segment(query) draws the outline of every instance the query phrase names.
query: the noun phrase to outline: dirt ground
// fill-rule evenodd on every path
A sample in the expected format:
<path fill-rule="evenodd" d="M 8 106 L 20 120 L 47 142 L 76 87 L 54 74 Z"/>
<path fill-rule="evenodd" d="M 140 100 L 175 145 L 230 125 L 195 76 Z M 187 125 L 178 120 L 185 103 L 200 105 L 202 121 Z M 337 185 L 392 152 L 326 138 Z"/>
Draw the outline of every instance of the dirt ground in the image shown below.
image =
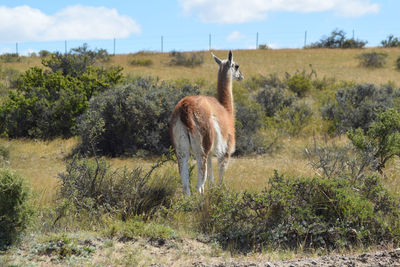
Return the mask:
<path fill-rule="evenodd" d="M 288 267 L 319 266 L 328 267 L 344 266 L 348 267 L 365 266 L 400 266 L 400 248 L 354 254 L 333 254 L 326 256 L 322 256 L 302 254 L 285 254 L 280 257 L 276 251 L 247 255 L 232 255 L 215 244 L 186 238 L 167 240 L 161 238 L 151 239 L 141 239 L 123 240 L 99 238 L 91 235 L 85 236 L 79 233 L 78 237 L 68 236 L 75 241 L 70 243 L 56 242 L 49 242 L 49 239 L 35 238 L 26 241 L 4 253 L 0 253 L 0 266 L 141 266 L 164 267 L 176 266 L 209 267 L 243 267 L 247 266 L 262 267 Z M 290 260 L 277 260 L 283 258 L 290 258 Z"/>
<path fill-rule="evenodd" d="M 208 264 L 200 262 L 194 262 L 191 266 L 200 267 L 243 267 L 247 266 L 262 267 L 303 267 L 312 266 L 335 267 L 341 266 L 345 267 L 383 266 L 387 267 L 392 266 L 400 266 L 400 248 L 395 250 L 387 251 L 382 251 L 371 253 L 364 253 L 359 255 L 349 256 L 338 255 L 330 256 L 326 256 L 315 258 L 305 258 L 282 261 L 260 262 L 223 262 L 211 264 Z"/>

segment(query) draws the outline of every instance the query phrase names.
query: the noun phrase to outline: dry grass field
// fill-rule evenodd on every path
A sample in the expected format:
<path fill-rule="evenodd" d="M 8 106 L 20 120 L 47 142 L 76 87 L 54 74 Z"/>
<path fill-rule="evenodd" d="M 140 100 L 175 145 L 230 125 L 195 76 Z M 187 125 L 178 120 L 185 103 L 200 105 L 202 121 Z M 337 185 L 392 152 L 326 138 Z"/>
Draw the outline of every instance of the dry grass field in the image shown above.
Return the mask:
<path fill-rule="evenodd" d="M 353 81 L 357 83 L 365 83 L 384 84 L 390 82 L 400 86 L 400 73 L 395 67 L 395 61 L 400 55 L 400 48 L 369 48 L 367 49 L 293 49 L 271 50 L 242 50 L 234 51 L 234 60 L 240 64 L 242 72 L 247 78 L 260 74 L 266 76 L 273 74 L 283 77 L 285 72 L 292 73 L 303 70 L 310 71 L 310 63 L 317 74 L 318 78 L 335 78 L 336 80 Z M 37 196 L 37 204 L 49 204 L 53 202 L 58 181 L 56 176 L 65 169 L 65 158 L 71 151 L 78 141 L 76 137 L 68 140 L 58 139 L 50 141 L 28 140 L 0 140 L 4 144 L 9 147 L 11 152 L 10 167 L 20 173 L 28 179 Z M 270 155 L 242 157 L 232 159 L 227 170 L 226 182 L 238 189 L 249 189 L 260 188 L 273 173 L 275 169 L 287 175 L 310 176 L 315 174 L 303 154 L 304 148 L 312 143 L 312 132 L 322 127 L 320 119 L 315 119 L 314 125 L 300 137 L 294 138 L 285 137 L 278 141 L 280 148 L 277 153 Z M 209 51 L 198 52 L 204 56 L 204 64 L 198 67 L 191 67 L 172 66 L 168 64 L 171 59 L 169 53 L 140 52 L 135 54 L 117 55 L 105 64 L 109 66 L 118 65 L 123 67 L 126 75 L 158 77 L 162 80 L 187 79 L 206 88 L 215 87 L 216 81 L 216 66 Z M 384 52 L 388 54 L 386 67 L 378 69 L 371 69 L 360 67 L 356 56 L 362 53 L 373 51 Z M 115 168 L 140 166 L 149 167 L 155 159 L 129 158 L 115 158 L 109 160 Z M 41 66 L 41 59 L 37 57 L 23 58 L 20 62 L 2 63 L 3 67 L 23 71 L 33 66 Z M 399 173 L 398 166 L 394 163 L 387 168 L 388 182 L 393 190 L 398 191 L 400 187 L 395 178 Z M 150 59 L 153 63 L 149 66 L 134 66 L 129 63 L 134 59 Z M 222 58 L 226 56 L 227 51 L 213 51 L 216 55 Z M 309 97 L 305 100 L 312 104 L 313 98 Z M 322 94 L 318 90 L 311 94 Z M 344 137 L 338 142 L 346 142 Z M 322 92 L 325 94 L 334 92 Z"/>
<path fill-rule="evenodd" d="M 400 71 L 396 69 L 395 62 L 400 55 L 400 48 L 368 48 L 366 49 L 291 49 L 269 50 L 241 50 L 233 51 L 235 61 L 240 64 L 240 68 L 246 79 L 258 75 L 268 76 L 274 74 L 283 79 L 286 72 L 292 74 L 298 71 L 310 71 L 311 64 L 319 79 L 330 78 L 340 81 L 360 83 L 372 83 L 378 85 L 390 83 L 400 87 Z M 278 138 L 276 151 L 270 154 L 235 157 L 231 159 L 225 175 L 225 183 L 230 187 L 237 190 L 258 190 L 267 185 L 267 181 L 276 170 L 287 176 L 313 177 L 319 174 L 311 166 L 304 155 L 305 148 L 312 145 L 314 138 L 321 141 L 326 127 L 320 118 L 314 116 L 312 123 L 297 137 L 282 136 Z M 68 139 L 40 140 L 19 139 L 13 140 L 1 138 L 0 144 L 10 149 L 10 157 L 5 167 L 11 168 L 26 178 L 34 193 L 33 204 L 38 207 L 54 207 L 59 181 L 58 174 L 65 171 L 66 164 L 72 151 L 79 141 L 78 137 Z M 167 53 L 140 52 L 140 53 L 113 56 L 106 66 L 121 66 L 125 75 L 157 77 L 161 80 L 187 79 L 198 84 L 202 90 L 211 90 L 216 87 L 217 67 L 209 51 L 197 52 L 204 57 L 204 64 L 195 68 L 168 65 L 172 57 Z M 133 262 L 144 266 L 155 262 L 152 252 L 148 252 L 149 244 L 139 239 L 135 246 L 140 246 L 140 251 L 134 251 L 120 242 L 98 245 L 104 255 L 100 255 L 94 260 L 83 261 L 87 266 L 115 264 L 128 265 Z M 106 158 L 113 168 L 131 168 L 140 167 L 148 170 L 158 158 L 154 157 L 145 158 L 139 157 Z M 392 192 L 400 196 L 400 183 L 398 179 L 400 172 L 400 159 L 394 159 L 387 164 L 385 171 L 384 184 Z M 357 58 L 360 53 L 374 51 L 388 53 L 384 68 L 372 69 L 361 67 Z M 170 264 L 176 266 L 192 263 L 187 255 L 179 254 L 184 244 L 174 245 L 179 248 L 165 260 L 168 251 L 162 252 L 164 258 L 159 259 L 159 264 Z M 0 63 L 2 68 L 11 68 L 22 72 L 33 66 L 41 66 L 41 59 L 37 57 L 22 58 L 21 62 Z M 211 247 L 203 248 L 200 243 L 197 254 L 187 254 L 191 257 L 218 257 L 223 260 L 232 260 L 231 255 L 219 248 L 215 250 Z M 314 88 L 304 100 L 316 110 L 320 108 L 315 100 L 334 95 L 335 91 L 319 91 Z M 268 259 L 276 259 L 299 257 L 294 251 L 284 252 L 268 253 Z M 140 66 L 129 64 L 133 60 L 143 59 L 151 60 L 152 64 L 148 66 Z M 348 142 L 347 136 L 331 138 L 331 141 L 341 144 Z M 173 162 L 160 167 L 174 170 L 178 176 L 177 167 Z M 228 51 L 213 51 L 218 57 L 225 58 Z M 43 262 L 43 265 L 56 265 L 60 262 Z M 95 244 L 102 242 L 89 234 Z M 218 173 L 216 169 L 216 160 L 214 160 L 214 173 Z M 249 256 L 254 258 L 266 256 L 264 255 Z M 28 262 L 23 260 L 22 265 Z"/>

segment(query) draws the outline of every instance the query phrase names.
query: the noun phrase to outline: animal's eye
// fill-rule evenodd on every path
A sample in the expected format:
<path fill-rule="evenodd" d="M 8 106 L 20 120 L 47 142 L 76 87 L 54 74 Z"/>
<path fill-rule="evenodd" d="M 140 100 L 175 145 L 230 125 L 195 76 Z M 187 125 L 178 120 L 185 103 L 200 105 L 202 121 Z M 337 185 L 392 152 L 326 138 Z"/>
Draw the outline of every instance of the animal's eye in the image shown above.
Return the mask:
<path fill-rule="evenodd" d="M 235 66 L 235 70 L 238 70 L 239 66 L 238 64 L 236 65 Z"/>

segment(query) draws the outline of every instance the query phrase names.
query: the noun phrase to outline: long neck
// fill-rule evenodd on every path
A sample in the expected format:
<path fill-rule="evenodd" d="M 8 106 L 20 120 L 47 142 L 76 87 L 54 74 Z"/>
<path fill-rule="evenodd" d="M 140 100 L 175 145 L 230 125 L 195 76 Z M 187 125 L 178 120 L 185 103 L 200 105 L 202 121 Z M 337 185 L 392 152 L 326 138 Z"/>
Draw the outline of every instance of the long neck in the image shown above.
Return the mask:
<path fill-rule="evenodd" d="M 233 99 L 232 90 L 232 74 L 228 73 L 222 69 L 220 69 L 218 73 L 218 79 L 217 98 L 220 103 L 224 106 L 227 111 L 233 115 L 234 113 Z"/>

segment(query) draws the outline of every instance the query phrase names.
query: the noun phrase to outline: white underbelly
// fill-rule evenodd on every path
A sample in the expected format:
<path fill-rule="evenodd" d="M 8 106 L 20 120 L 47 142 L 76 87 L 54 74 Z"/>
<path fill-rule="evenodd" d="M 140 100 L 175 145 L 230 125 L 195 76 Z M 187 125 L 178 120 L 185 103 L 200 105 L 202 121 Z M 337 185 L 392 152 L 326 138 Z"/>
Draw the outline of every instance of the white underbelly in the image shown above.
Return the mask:
<path fill-rule="evenodd" d="M 212 148 L 212 152 L 215 156 L 220 157 L 226 154 L 227 150 L 227 140 L 223 138 L 220 126 L 219 126 L 218 122 L 214 116 L 213 119 L 212 119 L 215 132 L 215 134 L 214 143 Z"/>

